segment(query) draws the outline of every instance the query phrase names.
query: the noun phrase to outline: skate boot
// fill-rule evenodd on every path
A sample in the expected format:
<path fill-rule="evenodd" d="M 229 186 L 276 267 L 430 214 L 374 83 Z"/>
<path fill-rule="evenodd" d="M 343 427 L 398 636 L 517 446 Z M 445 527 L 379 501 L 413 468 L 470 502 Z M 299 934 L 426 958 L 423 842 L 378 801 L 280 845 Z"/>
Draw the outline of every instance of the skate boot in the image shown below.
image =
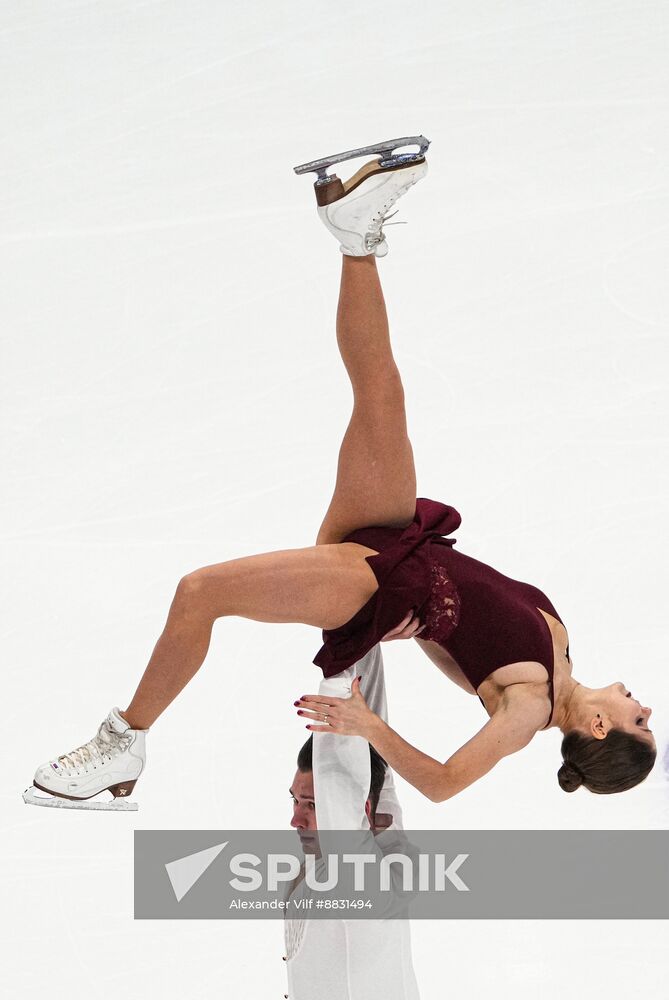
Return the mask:
<path fill-rule="evenodd" d="M 130 794 L 145 765 L 145 737 L 147 730 L 133 730 L 120 714 L 118 708 L 113 708 L 100 726 L 96 735 L 84 745 L 42 765 L 36 771 L 32 786 L 23 793 L 24 803 L 67 808 L 113 810 L 137 810 L 137 804 L 128 801 L 126 797 Z M 114 798 L 110 801 L 92 801 L 94 797 L 105 791 L 110 791 Z M 36 789 L 49 794 L 38 797 Z"/>
<path fill-rule="evenodd" d="M 312 170 L 319 175 L 314 185 L 319 215 L 324 224 L 340 241 L 340 252 L 353 256 L 375 255 L 380 258 L 389 252 L 383 226 L 403 223 L 388 223 L 388 210 L 408 189 L 427 173 L 425 154 L 430 142 L 423 136 L 400 138 L 323 158 L 293 168 L 298 175 Z M 342 182 L 335 174 L 327 175 L 327 168 L 333 164 L 362 156 L 370 153 L 380 153 L 379 157 L 366 163 L 348 181 Z M 420 146 L 419 152 L 393 155 L 395 149 L 412 144 Z"/>

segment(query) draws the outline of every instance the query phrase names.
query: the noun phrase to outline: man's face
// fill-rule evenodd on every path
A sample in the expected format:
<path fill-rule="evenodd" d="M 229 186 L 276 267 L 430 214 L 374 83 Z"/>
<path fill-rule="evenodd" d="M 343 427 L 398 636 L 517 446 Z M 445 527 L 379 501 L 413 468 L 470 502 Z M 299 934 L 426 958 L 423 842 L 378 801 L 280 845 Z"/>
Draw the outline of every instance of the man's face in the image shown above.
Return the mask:
<path fill-rule="evenodd" d="M 305 772 L 298 770 L 296 773 L 289 791 L 293 801 L 293 817 L 290 825 L 297 830 L 314 831 L 317 829 L 313 777 L 312 771 Z"/>
<path fill-rule="evenodd" d="M 303 772 L 299 770 L 296 773 L 289 791 L 293 802 L 293 816 L 291 820 L 291 826 L 296 829 L 303 844 L 315 844 L 317 840 L 317 820 L 314 793 L 313 771 Z M 365 804 L 365 812 L 370 823 L 370 827 L 374 829 L 371 817 L 371 802 L 369 798 Z M 386 817 L 390 821 L 393 817 Z"/>
<path fill-rule="evenodd" d="M 317 825 L 314 793 L 313 772 L 304 772 L 297 770 L 289 791 L 293 802 L 293 813 L 291 825 L 297 832 L 304 847 L 316 842 Z"/>

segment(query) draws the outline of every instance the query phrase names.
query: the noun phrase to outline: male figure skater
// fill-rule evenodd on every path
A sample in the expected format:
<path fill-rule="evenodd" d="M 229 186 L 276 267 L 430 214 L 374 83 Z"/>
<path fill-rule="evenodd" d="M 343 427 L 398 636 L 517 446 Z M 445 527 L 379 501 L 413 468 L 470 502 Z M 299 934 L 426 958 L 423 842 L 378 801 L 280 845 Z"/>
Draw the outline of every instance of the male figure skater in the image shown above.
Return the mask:
<path fill-rule="evenodd" d="M 409 922 L 405 919 L 288 919 L 284 923 L 289 1000 L 364 1000 L 381 996 L 386 1000 L 420 1000 L 411 955 Z M 305 854 L 318 851 L 318 830 L 372 830 L 382 853 L 403 849 L 403 823 L 392 772 L 363 737 L 338 735 L 314 732 L 298 754 L 298 768 L 289 791 L 293 799 L 292 827 L 298 831 Z M 387 719 L 387 710 L 380 644 L 344 672 L 322 682 L 319 693 L 349 698 L 354 677 L 361 676 L 361 689 L 367 702 L 382 718 Z M 311 894 L 301 875 L 290 887 L 289 898 Z"/>

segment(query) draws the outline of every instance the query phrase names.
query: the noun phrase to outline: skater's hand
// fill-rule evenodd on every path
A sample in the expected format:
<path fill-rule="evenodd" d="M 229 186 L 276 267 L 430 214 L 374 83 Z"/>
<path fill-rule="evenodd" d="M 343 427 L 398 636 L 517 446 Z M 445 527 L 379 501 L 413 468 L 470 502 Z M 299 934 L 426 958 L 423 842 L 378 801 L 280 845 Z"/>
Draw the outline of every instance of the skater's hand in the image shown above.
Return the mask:
<path fill-rule="evenodd" d="M 367 738 L 377 717 L 368 707 L 360 690 L 360 678 L 356 678 L 351 685 L 351 698 L 341 698 L 325 695 L 305 695 L 295 704 L 298 709 L 298 715 L 314 721 L 305 728 L 313 732 L 335 733 L 339 735 L 357 735 Z"/>
<path fill-rule="evenodd" d="M 426 624 L 420 625 L 419 619 L 413 616 L 413 609 L 411 609 L 400 623 L 386 634 L 380 641 L 388 641 L 396 639 L 408 639 L 416 637 L 426 626 Z"/>

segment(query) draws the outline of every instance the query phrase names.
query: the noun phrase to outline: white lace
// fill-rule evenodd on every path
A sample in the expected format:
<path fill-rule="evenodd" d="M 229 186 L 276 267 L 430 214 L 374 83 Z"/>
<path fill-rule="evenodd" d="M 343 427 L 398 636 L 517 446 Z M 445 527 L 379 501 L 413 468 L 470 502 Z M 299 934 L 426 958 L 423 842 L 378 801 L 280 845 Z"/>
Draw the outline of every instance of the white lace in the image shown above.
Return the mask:
<path fill-rule="evenodd" d="M 366 234 L 366 242 L 367 248 L 371 250 L 384 240 L 383 227 L 386 223 L 387 219 L 391 218 L 400 210 L 397 210 L 389 215 L 383 215 L 380 220 L 378 229 L 373 232 Z M 407 221 L 401 221 L 394 223 L 387 223 L 388 225 L 397 224 L 407 224 Z"/>
<path fill-rule="evenodd" d="M 96 736 L 83 745 L 58 758 L 58 762 L 67 770 L 72 770 L 81 767 L 85 769 L 90 765 L 104 764 L 105 759 L 109 760 L 124 751 L 131 742 L 131 738 L 117 733 L 109 728 L 106 721 L 101 724 Z"/>
<path fill-rule="evenodd" d="M 284 917 L 284 935 L 286 954 L 288 960 L 295 958 L 301 946 L 304 935 L 306 921 L 301 918 L 290 918 Z"/>
<path fill-rule="evenodd" d="M 301 918 L 287 918 L 284 911 L 284 937 L 286 953 L 286 959 L 293 959 L 299 951 L 304 935 L 306 921 Z M 286 899 L 291 898 L 292 894 L 297 888 L 304 877 L 304 862 L 301 867 L 300 877 L 291 886 L 287 886 L 287 892 Z"/>

